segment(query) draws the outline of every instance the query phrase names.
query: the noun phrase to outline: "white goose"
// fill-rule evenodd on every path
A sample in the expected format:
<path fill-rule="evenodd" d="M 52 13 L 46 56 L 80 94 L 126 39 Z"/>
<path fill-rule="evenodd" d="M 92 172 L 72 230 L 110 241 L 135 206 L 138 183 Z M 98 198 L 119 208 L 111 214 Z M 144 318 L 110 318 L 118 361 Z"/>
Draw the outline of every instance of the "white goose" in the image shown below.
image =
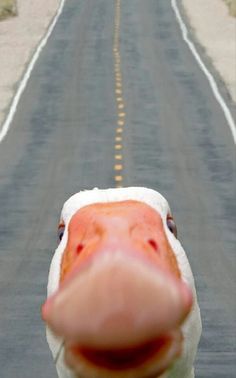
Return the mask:
<path fill-rule="evenodd" d="M 42 316 L 47 325 L 47 339 L 54 358 L 59 378 L 194 378 L 193 366 L 201 332 L 201 320 L 192 273 L 185 253 L 176 236 L 176 228 L 167 201 L 157 192 L 148 188 L 132 187 L 115 189 L 83 191 L 72 196 L 64 205 L 59 226 L 60 242 L 51 263 L 48 285 L 48 298 L 42 309 Z"/>

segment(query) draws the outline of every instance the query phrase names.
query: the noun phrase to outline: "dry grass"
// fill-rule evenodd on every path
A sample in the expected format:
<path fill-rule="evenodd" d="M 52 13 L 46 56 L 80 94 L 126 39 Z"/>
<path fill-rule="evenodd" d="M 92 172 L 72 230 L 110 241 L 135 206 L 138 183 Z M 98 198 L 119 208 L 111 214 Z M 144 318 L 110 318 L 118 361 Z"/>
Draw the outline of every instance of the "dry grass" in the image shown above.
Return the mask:
<path fill-rule="evenodd" d="M 228 6 L 229 8 L 230 15 L 234 16 L 235 18 L 236 16 L 236 0 L 224 0 Z"/>
<path fill-rule="evenodd" d="M 5 19 L 9 17 L 16 16 L 17 14 L 17 0 L 0 0 L 0 20 L 1 20 Z"/>

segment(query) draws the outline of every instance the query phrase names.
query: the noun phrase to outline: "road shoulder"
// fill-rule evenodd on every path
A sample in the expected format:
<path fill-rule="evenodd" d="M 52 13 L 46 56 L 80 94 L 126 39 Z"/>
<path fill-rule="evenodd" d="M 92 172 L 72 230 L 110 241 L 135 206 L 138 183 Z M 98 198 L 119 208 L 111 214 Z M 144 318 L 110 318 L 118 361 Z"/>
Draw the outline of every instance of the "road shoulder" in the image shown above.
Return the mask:
<path fill-rule="evenodd" d="M 18 17 L 9 18 L 0 22 L 0 99 L 0 125 L 2 124 L 9 110 L 10 104 L 18 86 L 18 84 L 38 44 L 45 34 L 52 20 L 56 13 L 60 3 L 60 0 L 42 0 L 38 1 L 18 0 Z"/>
<path fill-rule="evenodd" d="M 197 0 L 182 0 L 183 7 L 197 40 L 205 50 L 207 55 L 211 60 L 214 67 L 219 74 L 226 85 L 231 96 L 234 102 L 236 102 L 236 72 L 235 68 L 236 60 L 236 18 L 230 16 L 226 4 L 221 0 Z"/>

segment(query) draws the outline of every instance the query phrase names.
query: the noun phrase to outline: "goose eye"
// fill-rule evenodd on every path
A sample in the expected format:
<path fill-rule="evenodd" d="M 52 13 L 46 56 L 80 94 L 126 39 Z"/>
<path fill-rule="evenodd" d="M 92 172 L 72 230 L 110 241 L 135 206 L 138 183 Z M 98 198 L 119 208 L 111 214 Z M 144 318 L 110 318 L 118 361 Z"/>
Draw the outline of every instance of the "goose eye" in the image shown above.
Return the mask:
<path fill-rule="evenodd" d="M 64 234 L 65 226 L 66 225 L 62 224 L 60 226 L 59 224 L 58 231 L 58 237 L 60 241 L 61 241 Z"/>
<path fill-rule="evenodd" d="M 172 217 L 170 216 L 168 216 L 167 219 L 167 225 L 169 229 L 174 235 L 177 239 L 177 228 L 175 223 Z"/>

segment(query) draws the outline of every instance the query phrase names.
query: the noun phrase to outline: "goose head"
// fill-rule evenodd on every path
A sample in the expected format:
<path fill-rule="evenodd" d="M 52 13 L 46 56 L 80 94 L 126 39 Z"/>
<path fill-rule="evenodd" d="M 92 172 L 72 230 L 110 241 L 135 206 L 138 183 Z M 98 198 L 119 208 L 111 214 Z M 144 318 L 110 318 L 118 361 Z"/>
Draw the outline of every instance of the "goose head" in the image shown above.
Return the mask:
<path fill-rule="evenodd" d="M 173 368 L 174 364 L 186 354 L 185 348 L 186 338 L 184 326 L 196 305 L 196 298 L 191 272 L 184 252 L 177 238 L 177 230 L 167 201 L 157 192 L 143 188 L 124 188 L 126 189 L 95 190 L 78 193 L 70 198 L 64 206 L 59 227 L 61 241 L 53 259 L 49 275 L 48 298 L 42 308 L 42 316 L 52 334 L 59 340 L 63 340 L 63 361 L 74 377 L 97 378 L 142 378 L 161 377 Z"/>

